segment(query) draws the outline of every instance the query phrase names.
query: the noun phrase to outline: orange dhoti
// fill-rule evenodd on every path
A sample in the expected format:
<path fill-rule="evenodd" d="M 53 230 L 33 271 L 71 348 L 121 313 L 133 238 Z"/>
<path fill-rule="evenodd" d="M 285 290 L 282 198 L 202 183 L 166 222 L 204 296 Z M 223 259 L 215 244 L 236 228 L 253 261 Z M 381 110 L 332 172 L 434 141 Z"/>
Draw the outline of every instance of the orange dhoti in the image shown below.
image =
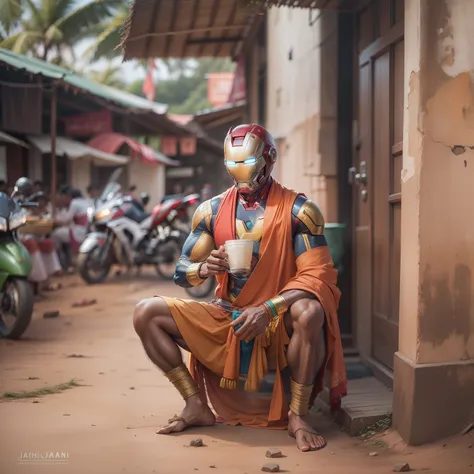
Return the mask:
<path fill-rule="evenodd" d="M 289 340 L 282 317 L 255 340 L 244 390 L 237 388 L 240 372 L 240 345 L 230 324 L 232 319 L 231 314 L 212 304 L 172 298 L 164 298 L 183 338 L 191 352 L 190 369 L 204 399 L 207 395 L 218 416 L 227 424 L 283 429 L 287 426 L 289 405 L 284 394 L 281 371 L 287 367 L 286 350 Z M 232 305 L 234 309 L 242 311 L 249 307 L 257 306 L 274 297 L 289 290 L 302 290 L 315 296 L 322 305 L 326 318 L 326 361 L 316 379 L 311 400 L 322 390 L 326 367 L 330 372 L 330 398 L 333 409 L 339 405 L 341 397 L 346 394 L 346 376 L 337 313 L 340 294 L 336 284 L 337 276 L 328 247 L 318 247 L 306 251 L 296 259 L 293 249 L 291 210 L 297 194 L 274 182 L 270 190 L 264 217 L 264 224 L 259 259 L 249 279 Z M 237 191 L 233 188 L 223 196 L 214 227 L 214 239 L 217 246 L 235 238 L 235 214 Z M 272 396 L 267 398 L 251 396 L 251 392 L 257 392 L 269 368 L 277 370 Z M 228 302 L 228 273 L 217 277 L 219 284 L 215 295 Z"/>

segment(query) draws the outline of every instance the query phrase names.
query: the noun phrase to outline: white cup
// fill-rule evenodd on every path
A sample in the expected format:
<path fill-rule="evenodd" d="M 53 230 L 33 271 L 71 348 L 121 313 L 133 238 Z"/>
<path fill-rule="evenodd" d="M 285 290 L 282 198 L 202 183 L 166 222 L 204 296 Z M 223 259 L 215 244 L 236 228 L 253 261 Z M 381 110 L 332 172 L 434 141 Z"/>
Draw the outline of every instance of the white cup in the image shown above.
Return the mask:
<path fill-rule="evenodd" d="M 245 239 L 238 240 L 225 241 L 225 251 L 228 256 L 229 272 L 236 277 L 240 278 L 249 276 L 251 271 L 251 266 L 254 242 L 253 240 Z"/>

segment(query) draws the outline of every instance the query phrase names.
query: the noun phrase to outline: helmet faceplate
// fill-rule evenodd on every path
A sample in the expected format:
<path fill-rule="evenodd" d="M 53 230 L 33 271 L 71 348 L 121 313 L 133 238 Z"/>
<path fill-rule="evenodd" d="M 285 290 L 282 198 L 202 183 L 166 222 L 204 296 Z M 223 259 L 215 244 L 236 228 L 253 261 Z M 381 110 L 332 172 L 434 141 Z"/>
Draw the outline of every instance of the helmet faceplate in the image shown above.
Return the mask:
<path fill-rule="evenodd" d="M 224 143 L 225 166 L 232 177 L 237 188 L 241 194 L 251 194 L 262 186 L 269 178 L 277 157 L 276 148 L 273 138 L 266 129 L 256 124 L 250 125 L 242 125 L 229 130 Z"/>

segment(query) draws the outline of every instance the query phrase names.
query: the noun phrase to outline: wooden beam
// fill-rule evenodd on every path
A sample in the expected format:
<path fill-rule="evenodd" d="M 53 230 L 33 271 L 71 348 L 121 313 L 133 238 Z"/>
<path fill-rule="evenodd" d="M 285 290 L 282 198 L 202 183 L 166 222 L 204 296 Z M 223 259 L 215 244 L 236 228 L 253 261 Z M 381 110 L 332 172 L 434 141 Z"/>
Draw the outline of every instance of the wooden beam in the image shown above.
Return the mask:
<path fill-rule="evenodd" d="M 169 30 L 173 32 L 175 25 L 179 9 L 180 0 L 175 0 L 173 1 L 172 12 L 170 22 Z M 164 57 L 167 57 L 169 55 L 169 51 L 172 39 L 172 35 L 170 35 L 166 37 L 165 46 L 163 54 Z"/>
<path fill-rule="evenodd" d="M 214 25 L 221 2 L 218 0 L 214 0 L 211 12 L 210 19 L 208 26 L 211 27 Z M 203 53 L 204 47 L 205 49 L 205 44 L 203 43 L 200 47 L 197 54 L 197 57 L 201 57 Z M 206 32 L 204 38 L 209 38 L 209 37 L 210 31 Z M 222 4 L 223 6 L 223 1 Z"/>
<path fill-rule="evenodd" d="M 191 19 L 191 23 L 190 28 L 192 32 L 195 28 L 196 23 L 198 14 L 200 0 L 195 0 Z M 185 56 L 187 43 L 190 39 L 191 33 L 187 33 L 185 41 L 183 41 L 183 45 L 181 54 L 181 58 L 184 58 Z"/>
<path fill-rule="evenodd" d="M 57 92 L 56 85 L 53 85 L 51 99 L 51 103 L 50 107 L 51 111 L 50 122 L 50 136 L 51 140 L 50 145 L 51 150 L 50 151 L 51 174 L 50 178 L 51 186 L 51 204 L 53 219 L 55 215 L 56 205 L 57 174 L 56 176 L 56 144 L 57 122 Z"/>
<path fill-rule="evenodd" d="M 151 44 L 153 34 L 152 34 L 158 13 L 160 9 L 161 0 L 155 0 L 153 6 L 152 13 L 151 15 L 148 29 L 149 35 L 146 39 L 144 51 L 144 57 L 148 57 L 149 55 L 149 51 Z"/>
<path fill-rule="evenodd" d="M 246 54 L 255 37 L 258 32 L 260 26 L 264 16 L 263 14 L 257 14 L 252 18 L 250 18 L 246 29 L 243 34 L 243 40 L 237 44 L 232 55 L 233 58 L 236 59 L 242 54 Z"/>
<path fill-rule="evenodd" d="M 209 38 L 190 39 L 187 42 L 188 45 L 201 45 L 218 43 L 222 44 L 223 43 L 237 43 L 242 40 L 242 37 L 238 36 L 239 37 L 229 37 Z"/>
<path fill-rule="evenodd" d="M 226 22 L 226 24 L 229 28 L 235 17 L 238 6 L 239 0 L 234 0 L 234 3 L 232 9 L 230 10 L 230 14 Z M 217 46 L 216 50 L 215 57 L 219 57 L 222 49 L 223 43 L 222 43 Z M 226 37 L 229 32 L 228 30 L 224 30 L 223 34 L 224 34 Z"/>

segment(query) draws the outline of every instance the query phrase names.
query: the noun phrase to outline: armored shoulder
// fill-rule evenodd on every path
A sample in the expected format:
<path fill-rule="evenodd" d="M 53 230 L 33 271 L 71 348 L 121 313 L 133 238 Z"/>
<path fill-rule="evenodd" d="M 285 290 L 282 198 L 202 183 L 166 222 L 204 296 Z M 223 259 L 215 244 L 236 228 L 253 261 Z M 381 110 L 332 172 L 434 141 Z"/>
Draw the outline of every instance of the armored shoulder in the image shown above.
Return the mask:
<path fill-rule="evenodd" d="M 324 218 L 318 206 L 312 201 L 301 195 L 299 195 L 296 199 L 293 205 L 292 212 L 295 227 L 301 232 L 305 231 L 313 235 L 323 235 L 324 233 L 325 223 Z"/>
<path fill-rule="evenodd" d="M 203 230 L 205 230 L 212 233 L 213 220 L 217 214 L 217 213 L 221 199 L 220 195 L 209 200 L 205 201 L 199 205 L 194 214 L 192 222 L 192 229 L 193 233 L 199 226 Z"/>

